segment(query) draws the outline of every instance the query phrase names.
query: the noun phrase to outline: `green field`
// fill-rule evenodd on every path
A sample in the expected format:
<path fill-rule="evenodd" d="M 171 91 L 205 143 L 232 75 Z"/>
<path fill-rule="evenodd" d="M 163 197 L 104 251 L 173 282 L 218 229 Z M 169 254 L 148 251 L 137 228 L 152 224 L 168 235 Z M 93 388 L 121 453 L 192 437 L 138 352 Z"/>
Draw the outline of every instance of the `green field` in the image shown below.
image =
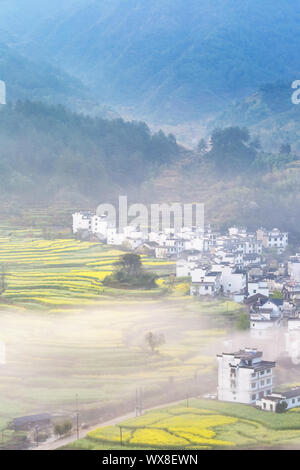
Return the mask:
<path fill-rule="evenodd" d="M 204 400 L 191 400 L 188 408 L 185 403 L 176 406 L 159 409 L 145 413 L 143 416 L 125 421 L 116 426 L 103 427 L 88 433 L 87 437 L 66 447 L 70 449 L 130 449 L 134 448 L 161 449 L 228 449 L 264 448 L 287 444 L 296 446 L 300 444 L 300 417 L 295 413 L 289 412 L 283 415 L 264 412 L 249 406 Z M 120 427 L 122 431 L 122 447 L 120 441 Z"/>

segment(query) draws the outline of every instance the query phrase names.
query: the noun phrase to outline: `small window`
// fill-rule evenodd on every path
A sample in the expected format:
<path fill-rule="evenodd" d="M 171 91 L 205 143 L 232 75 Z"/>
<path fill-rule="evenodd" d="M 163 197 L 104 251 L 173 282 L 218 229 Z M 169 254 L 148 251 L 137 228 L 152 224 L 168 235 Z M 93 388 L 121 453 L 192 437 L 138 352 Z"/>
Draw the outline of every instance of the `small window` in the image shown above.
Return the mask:
<path fill-rule="evenodd" d="M 252 396 L 252 400 L 256 400 L 256 394 L 253 394 Z"/>

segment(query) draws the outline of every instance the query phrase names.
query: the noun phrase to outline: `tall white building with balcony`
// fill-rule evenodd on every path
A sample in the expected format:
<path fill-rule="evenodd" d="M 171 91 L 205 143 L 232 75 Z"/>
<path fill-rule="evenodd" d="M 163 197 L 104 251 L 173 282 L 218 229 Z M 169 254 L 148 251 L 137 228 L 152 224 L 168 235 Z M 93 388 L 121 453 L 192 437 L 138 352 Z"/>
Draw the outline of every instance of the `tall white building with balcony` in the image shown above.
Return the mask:
<path fill-rule="evenodd" d="M 254 349 L 247 348 L 233 353 L 224 353 L 217 355 L 218 365 L 218 400 L 249 404 L 254 404 L 262 398 L 271 394 L 273 389 L 273 369 L 277 363 L 262 360 L 263 353 Z"/>

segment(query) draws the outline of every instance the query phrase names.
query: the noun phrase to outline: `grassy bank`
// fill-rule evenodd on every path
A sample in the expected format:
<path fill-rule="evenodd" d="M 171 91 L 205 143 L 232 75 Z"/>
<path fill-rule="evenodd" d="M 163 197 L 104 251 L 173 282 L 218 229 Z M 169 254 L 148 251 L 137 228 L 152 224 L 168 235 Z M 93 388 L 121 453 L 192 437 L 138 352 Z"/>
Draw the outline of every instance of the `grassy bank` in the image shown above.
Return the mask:
<path fill-rule="evenodd" d="M 88 433 L 87 437 L 66 447 L 70 449 L 130 449 L 134 448 L 161 449 L 231 449 L 271 447 L 294 442 L 295 446 L 300 443 L 300 419 L 291 413 L 282 415 L 264 412 L 245 405 L 202 400 L 192 400 L 187 408 L 186 403 L 176 406 L 164 408 L 148 412 L 143 416 L 125 421 L 116 426 L 103 427 Z M 120 427 L 122 431 L 122 439 L 123 445 L 120 444 Z"/>

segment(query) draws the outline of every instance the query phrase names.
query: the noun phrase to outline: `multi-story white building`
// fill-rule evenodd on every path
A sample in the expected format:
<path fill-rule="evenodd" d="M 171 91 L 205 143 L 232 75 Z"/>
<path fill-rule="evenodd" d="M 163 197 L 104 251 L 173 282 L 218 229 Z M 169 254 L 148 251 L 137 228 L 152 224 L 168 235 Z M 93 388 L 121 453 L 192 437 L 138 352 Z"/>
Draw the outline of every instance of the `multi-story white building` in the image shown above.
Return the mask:
<path fill-rule="evenodd" d="M 254 349 L 247 348 L 233 353 L 224 353 L 217 355 L 218 365 L 218 399 L 224 401 L 235 402 L 249 404 L 255 404 L 257 400 L 271 394 L 273 389 L 273 369 L 277 363 L 262 360 L 263 353 Z"/>
<path fill-rule="evenodd" d="M 268 248 L 276 248 L 278 253 L 281 253 L 287 248 L 288 244 L 288 233 L 286 232 L 281 232 L 279 229 L 275 228 L 271 231 L 267 232 L 262 229 L 257 230 L 257 239 L 262 241 L 262 243 L 263 247 Z"/>
<path fill-rule="evenodd" d="M 93 215 L 91 218 L 91 232 L 94 234 L 102 235 L 105 239 L 107 236 L 107 231 L 109 227 L 109 223 L 106 216 L 101 216 Z"/>
<path fill-rule="evenodd" d="M 240 240 L 237 245 L 237 251 L 241 251 L 243 254 L 247 255 L 252 254 L 256 254 L 261 255 L 262 253 L 262 241 L 258 240 L 257 241 L 254 237 L 252 238 L 248 237 L 250 238 L 244 240 Z"/>

